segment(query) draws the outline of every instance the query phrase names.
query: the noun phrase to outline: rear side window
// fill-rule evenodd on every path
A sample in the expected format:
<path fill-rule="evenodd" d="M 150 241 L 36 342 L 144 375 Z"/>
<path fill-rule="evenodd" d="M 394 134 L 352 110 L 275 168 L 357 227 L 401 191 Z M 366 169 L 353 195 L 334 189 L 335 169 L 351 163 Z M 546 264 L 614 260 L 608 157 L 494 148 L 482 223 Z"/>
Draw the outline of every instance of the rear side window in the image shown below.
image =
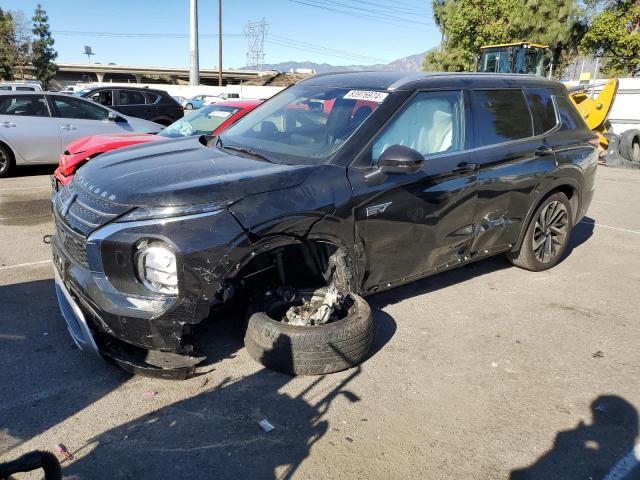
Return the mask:
<path fill-rule="evenodd" d="M 476 90 L 470 92 L 473 105 L 475 140 L 475 146 L 486 146 L 529 137 L 533 135 L 532 119 L 522 90 L 518 89 L 510 89 L 506 90 Z"/>
<path fill-rule="evenodd" d="M 16 86 L 16 91 L 34 91 L 37 90 L 33 87 L 26 87 L 18 86 L 17 88 Z"/>
<path fill-rule="evenodd" d="M 587 128 L 585 123 L 582 117 L 570 101 L 565 96 L 556 96 L 555 98 L 558 109 L 558 113 L 560 118 L 561 126 L 560 130 L 566 131 L 567 130 L 571 130 Z"/>
<path fill-rule="evenodd" d="M 144 96 L 146 97 L 146 103 L 149 104 L 154 104 L 158 102 L 161 98 L 161 96 L 155 93 L 151 92 L 144 92 Z"/>
<path fill-rule="evenodd" d="M 44 97 L 40 95 L 2 95 L 0 98 L 0 115 L 14 115 L 21 116 L 44 117 L 49 117 L 49 112 L 47 103 Z"/>
<path fill-rule="evenodd" d="M 536 135 L 542 134 L 552 129 L 556 126 L 557 122 L 555 109 L 551 92 L 544 89 L 526 89 L 526 96 L 533 119 L 534 131 Z"/>
<path fill-rule="evenodd" d="M 142 92 L 130 90 L 120 90 L 119 100 L 120 106 L 135 105 L 144 105 L 146 102 L 145 96 Z"/>

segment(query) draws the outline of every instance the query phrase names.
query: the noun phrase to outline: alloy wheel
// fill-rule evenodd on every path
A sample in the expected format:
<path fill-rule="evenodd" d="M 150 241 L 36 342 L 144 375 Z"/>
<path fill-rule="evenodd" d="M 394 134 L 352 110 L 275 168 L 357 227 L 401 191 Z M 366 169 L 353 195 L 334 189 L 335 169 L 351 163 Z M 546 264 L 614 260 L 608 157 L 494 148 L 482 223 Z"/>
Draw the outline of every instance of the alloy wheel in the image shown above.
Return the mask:
<path fill-rule="evenodd" d="M 548 263 L 555 259 L 556 256 L 567 239 L 569 217 L 567 209 L 564 204 L 558 201 L 552 201 L 543 208 L 535 222 L 532 243 L 535 258 L 542 263 Z"/>
<path fill-rule="evenodd" d="M 8 157 L 2 149 L 0 149 L 0 175 L 4 174 L 7 170 L 9 167 L 9 163 L 10 161 Z"/>

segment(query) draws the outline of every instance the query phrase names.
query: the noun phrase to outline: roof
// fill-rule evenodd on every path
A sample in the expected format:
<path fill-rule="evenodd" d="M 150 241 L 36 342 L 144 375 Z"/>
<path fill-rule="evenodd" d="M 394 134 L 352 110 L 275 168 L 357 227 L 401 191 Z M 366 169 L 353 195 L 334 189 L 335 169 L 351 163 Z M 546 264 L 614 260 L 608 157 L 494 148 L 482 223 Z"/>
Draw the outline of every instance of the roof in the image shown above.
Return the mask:
<path fill-rule="evenodd" d="M 486 45 L 481 47 L 481 49 L 494 48 L 506 47 L 513 46 L 527 46 L 537 48 L 541 48 L 545 49 L 549 47 L 546 45 L 530 42 L 520 41 L 522 42 L 516 42 L 500 44 Z"/>
<path fill-rule="evenodd" d="M 436 88 L 447 87 L 456 88 L 483 87 L 487 88 L 525 86 L 561 86 L 559 82 L 551 81 L 539 76 L 520 74 L 503 74 L 472 72 L 449 73 L 445 72 L 381 72 L 368 71 L 364 72 L 346 72 L 317 75 L 301 81 L 299 84 L 341 88 L 396 91 L 401 90 L 412 90 L 420 88 Z"/>

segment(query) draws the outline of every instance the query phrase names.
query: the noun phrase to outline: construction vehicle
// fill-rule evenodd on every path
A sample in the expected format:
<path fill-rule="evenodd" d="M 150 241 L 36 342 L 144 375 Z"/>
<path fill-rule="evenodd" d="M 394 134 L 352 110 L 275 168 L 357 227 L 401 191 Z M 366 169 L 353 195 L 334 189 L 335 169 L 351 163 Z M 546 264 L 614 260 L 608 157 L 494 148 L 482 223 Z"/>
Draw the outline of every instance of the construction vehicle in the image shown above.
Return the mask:
<path fill-rule="evenodd" d="M 608 117 L 617 94 L 619 83 L 618 79 L 609 79 L 595 99 L 595 77 L 593 81 L 593 85 L 589 85 L 590 75 L 586 75 L 586 82 L 569 88 L 570 98 L 588 125 L 598 136 L 601 151 L 607 165 L 640 168 L 640 129 L 630 129 L 618 135 L 611 132 Z M 545 54 L 549 46 L 535 43 L 522 41 L 502 44 L 481 46 L 481 58 L 476 70 L 480 72 L 530 74 L 540 76 L 545 76 Z M 549 77 L 551 77 L 553 65 L 549 65 Z"/>

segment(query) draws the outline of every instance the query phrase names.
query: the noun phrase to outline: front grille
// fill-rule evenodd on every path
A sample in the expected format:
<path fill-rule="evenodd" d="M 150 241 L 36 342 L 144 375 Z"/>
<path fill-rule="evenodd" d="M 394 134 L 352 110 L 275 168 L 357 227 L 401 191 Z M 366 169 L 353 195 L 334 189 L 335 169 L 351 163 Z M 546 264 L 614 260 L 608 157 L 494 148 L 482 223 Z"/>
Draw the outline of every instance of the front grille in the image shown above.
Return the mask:
<path fill-rule="evenodd" d="M 89 191 L 79 184 L 77 174 L 73 181 L 66 188 L 61 188 L 54 198 L 54 204 L 56 211 L 67 227 L 85 238 L 96 229 L 110 222 L 118 216 L 131 209 L 131 207 L 116 203 L 110 199 L 114 198 L 92 186 L 93 192 Z"/>
<path fill-rule="evenodd" d="M 86 250 L 86 239 L 77 233 L 73 232 L 62 224 L 56 215 L 55 222 L 56 232 L 62 243 L 64 248 L 68 254 L 82 265 L 89 268 Z"/>

